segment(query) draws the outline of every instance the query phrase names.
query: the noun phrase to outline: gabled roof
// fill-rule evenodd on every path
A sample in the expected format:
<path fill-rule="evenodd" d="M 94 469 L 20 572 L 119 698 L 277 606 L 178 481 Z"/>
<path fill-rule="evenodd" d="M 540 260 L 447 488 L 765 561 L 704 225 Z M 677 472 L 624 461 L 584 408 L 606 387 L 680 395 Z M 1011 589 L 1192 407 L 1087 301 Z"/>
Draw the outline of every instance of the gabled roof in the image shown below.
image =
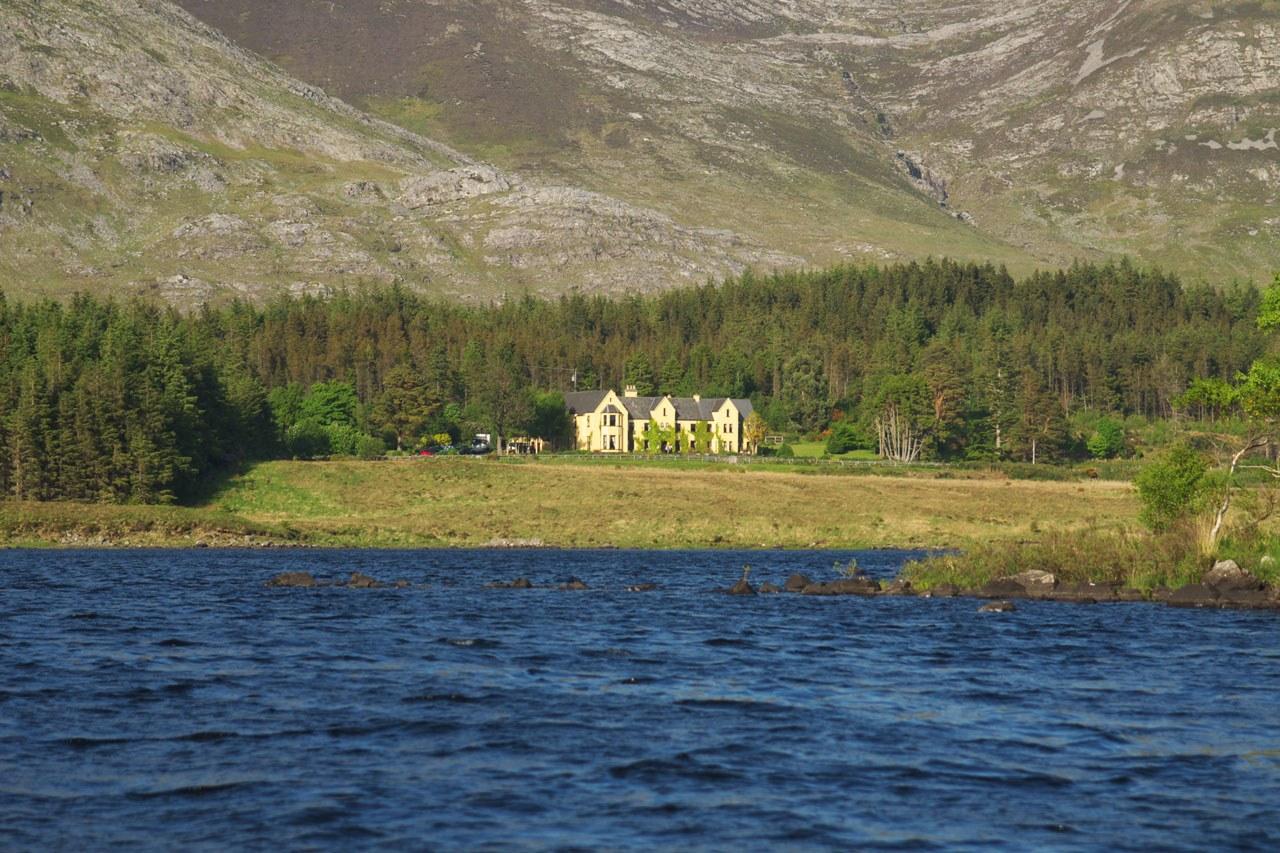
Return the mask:
<path fill-rule="evenodd" d="M 684 421 L 693 420 L 710 421 L 728 400 L 732 402 L 744 419 L 755 410 L 749 399 L 716 397 L 697 400 L 691 397 L 670 397 L 676 412 L 676 419 Z M 567 409 L 577 414 L 593 413 L 608 395 L 610 391 L 595 390 L 591 391 L 568 392 L 564 395 Z M 618 397 L 630 418 L 638 420 L 650 420 L 653 411 L 666 397 L 659 396 L 633 397 Z M 622 413 L 611 405 L 606 411 L 610 413 Z"/>
<path fill-rule="evenodd" d="M 693 398 L 672 398 L 676 407 L 678 420 L 701 420 L 708 421 L 712 420 L 716 412 L 720 411 L 726 402 L 732 402 L 744 419 L 755 410 L 749 400 L 740 398 L 732 398 L 714 397 L 697 400 Z"/>
<path fill-rule="evenodd" d="M 676 408 L 678 420 L 711 420 L 715 412 L 723 402 L 725 398 L 704 398 L 699 400 L 689 397 L 672 398 Z"/>
<path fill-rule="evenodd" d="M 594 411 L 610 392 L 602 390 L 590 390 L 565 393 L 564 397 L 567 409 L 577 414 L 585 414 Z"/>
<path fill-rule="evenodd" d="M 653 411 L 661 401 L 662 397 L 624 397 L 620 399 L 632 418 L 639 420 L 649 420 Z"/>

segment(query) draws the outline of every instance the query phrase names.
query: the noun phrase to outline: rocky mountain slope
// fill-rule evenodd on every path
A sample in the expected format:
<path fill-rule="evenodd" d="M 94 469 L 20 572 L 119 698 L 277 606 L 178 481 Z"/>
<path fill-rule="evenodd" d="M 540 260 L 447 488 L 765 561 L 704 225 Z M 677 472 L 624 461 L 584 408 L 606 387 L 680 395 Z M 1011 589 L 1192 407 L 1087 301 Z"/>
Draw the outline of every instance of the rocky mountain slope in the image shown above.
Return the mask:
<path fill-rule="evenodd" d="M 178 0 L 189 10 L 298 75 L 402 126 L 434 135 L 473 155 L 533 177 L 615 195 L 685 222 L 732 229 L 753 242 L 818 263 L 849 257 L 982 256 L 1023 268 L 1125 252 L 1208 280 L 1269 276 L 1280 262 L 1280 3 L 1275 0 L 582 0 Z"/>
<path fill-rule="evenodd" d="M 260 296 L 277 289 L 320 291 L 366 283 L 395 283 L 469 299 L 523 291 L 559 292 L 569 288 L 623 290 L 722 275 L 753 265 L 765 268 L 796 264 L 800 259 L 725 229 L 686 224 L 667 214 L 576 187 L 500 169 L 402 127 L 374 119 L 256 57 L 169 3 L 158 0 L 6 0 L 0 7 L 0 287 L 12 294 L 63 293 L 78 290 L 155 293 L 186 304 L 226 295 Z"/>

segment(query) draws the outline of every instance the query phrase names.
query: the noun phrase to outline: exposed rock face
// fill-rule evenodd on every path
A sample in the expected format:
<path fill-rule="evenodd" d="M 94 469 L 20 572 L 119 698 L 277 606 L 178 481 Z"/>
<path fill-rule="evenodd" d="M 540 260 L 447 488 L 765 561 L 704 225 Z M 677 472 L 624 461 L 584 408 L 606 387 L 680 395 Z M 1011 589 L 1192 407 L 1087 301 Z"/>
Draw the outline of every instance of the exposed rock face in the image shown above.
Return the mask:
<path fill-rule="evenodd" d="M 410 178 L 401 183 L 400 201 L 413 210 L 509 191 L 512 187 L 511 180 L 491 166 L 477 165 L 460 167 L 426 176 Z"/>
<path fill-rule="evenodd" d="M 1021 585 L 1024 589 L 1033 594 L 1037 592 L 1047 592 L 1053 590 L 1057 585 L 1057 579 L 1053 574 L 1042 570 L 1032 569 L 1014 575 L 1012 579 Z"/>
<path fill-rule="evenodd" d="M 324 294 L 348 285 L 393 284 L 485 302 L 515 288 L 534 291 L 653 289 L 740 272 L 747 267 L 792 266 L 803 259 L 720 227 L 711 228 L 611 196 L 564 188 L 477 161 L 446 145 L 369 116 L 268 64 L 164 0 L 10 0 L 0 5 L 0 160 L 7 172 L 0 199 L 0 279 L 8 289 L 47 280 L 53 289 L 150 293 L 186 306 L 221 297 L 258 297 L 277 292 Z"/>
<path fill-rule="evenodd" d="M 1259 591 L 1263 589 L 1264 585 L 1258 578 L 1242 568 L 1233 560 L 1218 561 L 1203 578 L 1203 583 L 1220 594 L 1229 591 Z"/>
<path fill-rule="evenodd" d="M 415 4 L 311 4 L 298 0 L 179 0 L 253 49 L 286 59 L 295 74 L 330 82 L 349 99 L 377 98 L 396 119 L 430 72 L 426 104 L 441 127 L 459 137 L 519 147 L 502 166 L 575 179 L 573 183 L 672 214 L 701 208 L 705 225 L 733 228 L 780 251 L 818 262 L 853 255 L 878 259 L 934 252 L 929 233 L 1017 264 L 1057 262 L 1124 251 L 1215 279 L 1247 274 L 1265 281 L 1280 263 L 1280 217 L 1269 212 L 1280 192 L 1280 109 L 1270 94 L 1280 88 L 1280 22 L 1270 5 L 1249 0 L 1011 0 L 1005 3 L 938 0 L 781 0 L 775 3 L 714 0 L 493 0 L 480 4 L 452 0 Z M 972 227 L 949 218 L 967 210 L 981 211 Z M 786 209 L 792 229 L 771 216 L 770 207 Z"/>

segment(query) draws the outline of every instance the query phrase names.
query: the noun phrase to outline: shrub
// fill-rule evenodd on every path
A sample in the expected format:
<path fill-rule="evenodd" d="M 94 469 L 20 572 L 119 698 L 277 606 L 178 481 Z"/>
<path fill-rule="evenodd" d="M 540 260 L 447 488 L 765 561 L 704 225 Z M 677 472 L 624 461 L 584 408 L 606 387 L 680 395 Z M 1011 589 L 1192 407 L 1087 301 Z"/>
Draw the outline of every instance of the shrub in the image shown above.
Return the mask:
<path fill-rule="evenodd" d="M 794 458 L 794 451 L 790 444 L 785 443 L 777 448 L 775 455 L 780 458 Z"/>
<path fill-rule="evenodd" d="M 1095 428 L 1086 445 L 1089 452 L 1094 458 L 1103 459 L 1113 458 L 1121 453 L 1124 449 L 1126 436 L 1124 426 L 1113 419 L 1104 417 L 1098 421 Z"/>
<path fill-rule="evenodd" d="M 331 452 L 328 432 L 322 424 L 312 419 L 307 419 L 298 422 L 289 428 L 285 436 L 285 441 L 289 454 L 294 457 L 304 459 L 327 455 Z"/>
<path fill-rule="evenodd" d="M 357 456 L 359 442 L 363 435 L 357 428 L 348 424 L 340 423 L 332 423 L 327 425 L 325 429 L 329 442 L 329 452 L 334 455 L 347 456 Z"/>
<path fill-rule="evenodd" d="M 839 421 L 832 426 L 827 442 L 826 452 L 830 454 L 837 455 L 856 450 L 869 450 L 875 448 L 875 439 L 864 429 L 851 421 Z"/>
<path fill-rule="evenodd" d="M 369 435 L 360 435 L 357 440 L 355 450 L 355 455 L 361 459 L 373 459 L 383 457 L 386 453 L 386 444 L 382 439 Z"/>
<path fill-rule="evenodd" d="M 1174 446 L 1158 460 L 1150 464 L 1139 473 L 1135 481 L 1142 505 L 1140 519 L 1155 532 L 1165 531 L 1198 509 L 1208 488 L 1207 478 L 1208 464 L 1204 457 L 1184 442 Z"/>

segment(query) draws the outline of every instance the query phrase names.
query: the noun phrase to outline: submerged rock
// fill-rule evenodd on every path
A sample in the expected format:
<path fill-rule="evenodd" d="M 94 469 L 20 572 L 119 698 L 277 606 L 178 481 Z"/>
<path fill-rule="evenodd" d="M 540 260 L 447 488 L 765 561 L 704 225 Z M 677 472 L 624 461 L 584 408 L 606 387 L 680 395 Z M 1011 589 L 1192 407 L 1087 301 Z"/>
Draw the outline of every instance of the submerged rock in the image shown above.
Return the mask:
<path fill-rule="evenodd" d="M 776 594 L 782 592 L 782 588 L 771 582 L 764 582 L 760 587 L 758 591 L 762 594 Z"/>
<path fill-rule="evenodd" d="M 590 589 L 584 581 L 576 577 L 572 577 L 570 580 L 560 585 L 559 589 L 563 591 L 577 591 Z"/>
<path fill-rule="evenodd" d="M 486 588 L 493 589 L 532 589 L 534 584 L 526 578 L 521 577 L 509 582 L 499 581 L 492 582 L 486 585 Z"/>
<path fill-rule="evenodd" d="M 386 585 L 372 577 L 359 572 L 353 572 L 347 582 L 341 585 L 349 588 L 370 589 L 383 587 Z"/>
<path fill-rule="evenodd" d="M 821 583 L 811 583 L 800 592 L 804 595 L 833 596 L 847 595 L 870 596 L 879 594 L 880 590 L 879 585 L 876 581 L 863 577 L 856 577 Z"/>
<path fill-rule="evenodd" d="M 313 588 L 319 584 L 311 573 L 303 571 L 279 573 L 264 584 L 268 587 L 282 587 Z"/>
<path fill-rule="evenodd" d="M 632 592 L 645 592 L 657 590 L 659 586 L 655 583 L 641 583 L 627 586 L 625 591 Z"/>
<path fill-rule="evenodd" d="M 989 602 L 981 606 L 977 611 L 981 613 L 994 613 L 1015 612 L 1017 609 L 1013 602 L 1004 600 Z"/>
<path fill-rule="evenodd" d="M 800 592 L 806 587 L 812 584 L 813 580 L 806 575 L 799 573 L 793 573 L 785 582 L 784 587 L 787 592 Z"/>

